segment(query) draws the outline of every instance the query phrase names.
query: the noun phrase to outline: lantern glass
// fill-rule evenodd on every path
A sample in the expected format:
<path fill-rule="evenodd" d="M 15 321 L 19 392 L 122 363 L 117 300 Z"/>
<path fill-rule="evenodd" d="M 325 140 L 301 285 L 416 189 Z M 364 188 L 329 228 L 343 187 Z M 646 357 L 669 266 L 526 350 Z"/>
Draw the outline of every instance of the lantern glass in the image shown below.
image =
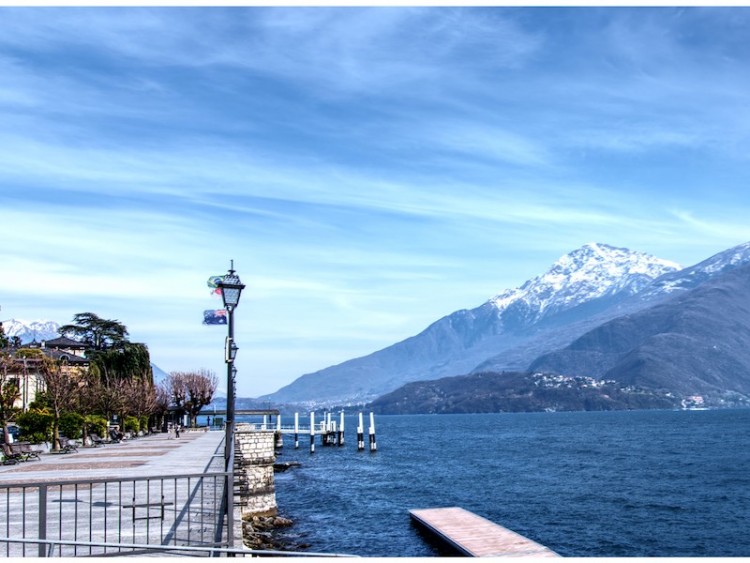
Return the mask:
<path fill-rule="evenodd" d="M 233 308 L 237 306 L 239 302 L 241 292 L 244 287 L 241 283 L 239 276 L 231 273 L 224 276 L 223 280 L 218 284 L 222 291 L 222 297 L 226 308 Z"/>

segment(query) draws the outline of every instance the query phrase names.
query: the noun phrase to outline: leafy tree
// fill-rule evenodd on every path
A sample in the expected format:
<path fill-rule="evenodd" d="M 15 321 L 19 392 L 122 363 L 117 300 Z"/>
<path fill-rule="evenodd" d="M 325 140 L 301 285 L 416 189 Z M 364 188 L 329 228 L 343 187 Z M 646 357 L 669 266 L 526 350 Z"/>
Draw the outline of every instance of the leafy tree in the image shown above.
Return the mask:
<path fill-rule="evenodd" d="M 73 318 L 73 323 L 61 326 L 59 329 L 59 333 L 64 336 L 74 336 L 81 341 L 90 344 L 95 350 L 101 350 L 111 346 L 115 346 L 127 341 L 128 332 L 125 325 L 116 320 L 103 319 L 94 313 L 88 312 L 75 314 Z"/>
<path fill-rule="evenodd" d="M 4 331 L 4 329 L 2 324 L 0 321 L 0 349 L 4 349 L 8 347 L 10 344 L 9 340 Z"/>
<path fill-rule="evenodd" d="M 60 433 L 65 436 L 71 439 L 77 439 L 81 437 L 85 421 L 84 416 L 76 412 L 67 412 L 62 414 L 60 418 L 59 425 Z"/>
<path fill-rule="evenodd" d="M 152 379 L 152 373 L 148 348 L 143 344 L 129 342 L 127 327 L 117 320 L 104 319 L 93 313 L 87 312 L 74 315 L 73 323 L 60 327 L 59 332 L 62 336 L 74 337 L 92 347 L 86 354 L 92 362 L 91 370 L 95 370 L 102 378 L 107 386 L 114 379 L 125 379 L 148 373 L 148 378 Z"/>
<path fill-rule="evenodd" d="M 9 438 L 7 426 L 21 410 L 16 404 L 21 395 L 20 394 L 19 378 L 25 368 L 24 364 L 15 360 L 8 354 L 0 353 L 0 425 L 2 425 L 3 435 L 3 442 L 8 444 Z"/>
<path fill-rule="evenodd" d="M 53 417 L 47 410 L 32 409 L 17 416 L 16 421 L 21 431 L 21 436 L 25 439 L 33 443 L 39 443 L 49 441 L 52 429 Z"/>
<path fill-rule="evenodd" d="M 91 350 L 87 352 L 87 356 L 92 362 L 92 370 L 100 375 L 106 386 L 116 379 L 129 379 L 136 377 L 152 381 L 153 377 L 148 349 L 144 344 L 138 343 L 122 342 L 116 347 L 103 350 Z"/>

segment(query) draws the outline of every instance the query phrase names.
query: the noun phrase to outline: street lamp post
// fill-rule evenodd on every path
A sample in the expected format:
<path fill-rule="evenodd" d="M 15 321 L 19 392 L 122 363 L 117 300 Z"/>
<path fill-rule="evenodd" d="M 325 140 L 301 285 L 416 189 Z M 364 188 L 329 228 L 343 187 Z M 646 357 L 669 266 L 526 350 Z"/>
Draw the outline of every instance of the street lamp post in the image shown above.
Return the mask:
<path fill-rule="evenodd" d="M 227 392 L 225 442 L 225 471 L 228 475 L 225 490 L 225 497 L 227 521 L 227 536 L 229 547 L 233 547 L 233 499 L 234 477 L 233 442 L 234 442 L 235 382 L 236 369 L 234 362 L 238 348 L 234 341 L 234 324 L 233 313 L 239 302 L 241 293 L 245 286 L 241 282 L 239 276 L 235 274 L 232 259 L 229 271 L 217 285 L 221 288 L 222 296 L 228 319 L 228 333 L 225 343 L 225 361 L 227 365 Z"/>

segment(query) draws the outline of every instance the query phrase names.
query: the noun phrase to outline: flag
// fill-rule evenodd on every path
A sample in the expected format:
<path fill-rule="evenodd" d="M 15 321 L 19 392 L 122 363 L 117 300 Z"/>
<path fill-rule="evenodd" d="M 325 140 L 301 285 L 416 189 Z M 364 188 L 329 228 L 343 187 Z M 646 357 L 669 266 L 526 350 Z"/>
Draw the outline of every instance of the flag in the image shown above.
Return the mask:
<path fill-rule="evenodd" d="M 210 276 L 207 281 L 207 284 L 209 288 L 218 288 L 219 282 L 220 284 L 223 280 L 224 278 L 223 274 L 218 276 Z"/>
<path fill-rule="evenodd" d="M 224 309 L 220 309 L 218 310 L 205 310 L 203 324 L 208 325 L 227 325 L 227 311 Z"/>

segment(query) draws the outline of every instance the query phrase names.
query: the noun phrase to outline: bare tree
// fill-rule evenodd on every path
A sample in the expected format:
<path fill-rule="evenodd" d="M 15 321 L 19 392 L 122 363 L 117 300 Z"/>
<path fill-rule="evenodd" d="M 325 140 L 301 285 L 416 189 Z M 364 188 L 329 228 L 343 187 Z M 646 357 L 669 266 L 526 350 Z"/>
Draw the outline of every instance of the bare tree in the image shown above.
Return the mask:
<path fill-rule="evenodd" d="M 213 371 L 202 368 L 200 370 L 189 372 L 170 372 L 168 382 L 171 396 L 179 411 L 185 412 L 189 415 L 191 428 L 195 426 L 197 415 L 204 406 L 210 404 L 218 385 L 218 377 Z"/>
<path fill-rule="evenodd" d="M 109 422 L 114 414 L 122 414 L 125 408 L 125 389 L 126 381 L 119 379 L 114 379 L 106 383 L 101 381 L 97 381 L 93 384 L 95 392 L 95 400 L 96 410 L 104 414 L 104 415 Z"/>
<path fill-rule="evenodd" d="M 63 411 L 70 408 L 77 400 L 82 388 L 86 386 L 86 382 L 78 369 L 63 369 L 61 363 L 46 357 L 42 357 L 41 368 L 41 374 L 45 384 L 47 400 L 52 411 L 53 419 L 53 428 L 52 447 L 53 451 L 59 451 L 59 421 Z"/>
<path fill-rule="evenodd" d="M 126 414 L 132 415 L 139 418 L 155 413 L 158 408 L 158 403 L 157 390 L 149 378 L 145 376 L 124 381 L 123 391 L 125 408 Z"/>
<path fill-rule="evenodd" d="M 168 380 L 155 386 L 155 409 L 154 414 L 158 421 L 158 427 L 163 429 L 165 417 L 169 410 L 170 402 L 171 398 L 168 386 Z"/>

